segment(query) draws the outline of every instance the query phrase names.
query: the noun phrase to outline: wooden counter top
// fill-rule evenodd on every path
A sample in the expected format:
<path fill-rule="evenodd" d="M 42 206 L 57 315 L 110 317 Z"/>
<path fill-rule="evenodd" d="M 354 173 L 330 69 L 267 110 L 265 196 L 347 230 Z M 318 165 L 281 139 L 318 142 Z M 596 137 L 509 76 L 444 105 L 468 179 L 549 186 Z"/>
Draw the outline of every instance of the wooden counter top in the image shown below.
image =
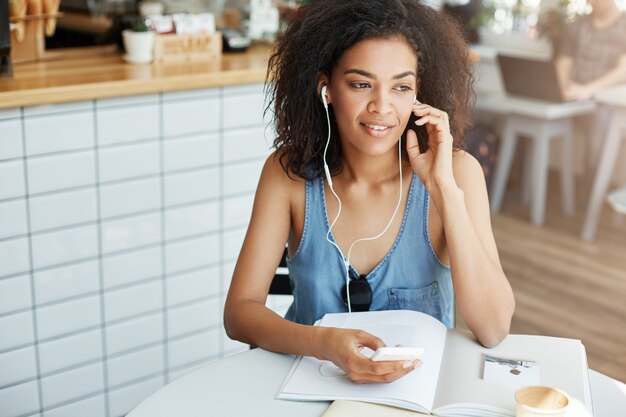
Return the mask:
<path fill-rule="evenodd" d="M 146 64 L 131 64 L 124 62 L 120 53 L 116 51 L 114 46 L 79 48 L 47 52 L 46 60 L 41 62 L 14 65 L 12 78 L 0 78 L 0 108 L 7 108 L 116 97 L 193 89 L 261 82 L 265 80 L 270 47 L 266 45 L 256 45 L 244 53 L 225 53 L 218 61 L 160 65 Z"/>

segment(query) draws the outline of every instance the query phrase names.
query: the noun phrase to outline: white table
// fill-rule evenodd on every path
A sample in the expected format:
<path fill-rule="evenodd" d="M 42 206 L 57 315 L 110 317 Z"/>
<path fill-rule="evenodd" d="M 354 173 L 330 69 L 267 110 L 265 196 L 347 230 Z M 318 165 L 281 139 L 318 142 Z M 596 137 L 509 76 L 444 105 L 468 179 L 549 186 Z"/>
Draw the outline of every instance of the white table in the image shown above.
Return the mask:
<path fill-rule="evenodd" d="M 607 135 L 603 144 L 597 170 L 588 203 L 585 221 L 583 225 L 581 236 L 583 240 L 591 241 L 594 238 L 598 221 L 606 195 L 609 184 L 619 153 L 622 140 L 626 138 L 626 85 L 611 88 L 598 92 L 594 98 L 597 102 L 605 105 L 612 106 L 613 110 L 607 131 Z"/>
<path fill-rule="evenodd" d="M 260 349 L 255 349 L 208 364 L 183 376 L 155 392 L 126 416 L 129 417 L 271 417 L 319 417 L 329 406 L 329 402 L 301 402 L 278 400 L 275 397 L 293 361 L 293 356 L 277 354 Z M 626 413 L 626 385 L 594 371 L 590 371 L 590 379 L 595 417 L 624 417 Z"/>

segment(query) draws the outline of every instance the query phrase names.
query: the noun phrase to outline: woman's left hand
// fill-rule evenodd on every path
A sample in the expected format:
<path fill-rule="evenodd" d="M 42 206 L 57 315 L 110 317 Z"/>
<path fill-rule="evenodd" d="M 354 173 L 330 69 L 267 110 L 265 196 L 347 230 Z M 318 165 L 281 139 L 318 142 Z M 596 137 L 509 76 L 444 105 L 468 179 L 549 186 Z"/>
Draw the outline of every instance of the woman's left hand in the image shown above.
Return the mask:
<path fill-rule="evenodd" d="M 454 184 L 452 161 L 453 141 L 449 125 L 449 119 L 448 114 L 429 105 L 417 102 L 413 106 L 413 112 L 419 119 L 414 123 L 418 126 L 425 126 L 428 136 L 428 150 L 422 153 L 419 148 L 416 132 L 409 130 L 407 134 L 407 153 L 413 170 L 418 176 L 431 194 L 439 187 L 445 184 Z"/>

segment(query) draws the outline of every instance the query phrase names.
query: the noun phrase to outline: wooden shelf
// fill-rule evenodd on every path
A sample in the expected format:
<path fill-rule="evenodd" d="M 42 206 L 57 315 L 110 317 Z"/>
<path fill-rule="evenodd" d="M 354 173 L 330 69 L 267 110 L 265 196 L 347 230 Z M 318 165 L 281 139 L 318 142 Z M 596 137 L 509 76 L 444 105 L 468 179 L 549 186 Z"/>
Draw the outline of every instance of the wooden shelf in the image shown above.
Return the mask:
<path fill-rule="evenodd" d="M 244 53 L 223 54 L 220 59 L 206 62 L 202 61 L 171 64 L 129 64 L 123 61 L 122 56 L 113 46 L 78 48 L 47 51 L 45 61 L 14 65 L 12 78 L 0 78 L 0 108 L 41 105 L 66 102 L 184 90 L 261 82 L 265 80 L 270 49 L 269 45 L 255 45 Z"/>

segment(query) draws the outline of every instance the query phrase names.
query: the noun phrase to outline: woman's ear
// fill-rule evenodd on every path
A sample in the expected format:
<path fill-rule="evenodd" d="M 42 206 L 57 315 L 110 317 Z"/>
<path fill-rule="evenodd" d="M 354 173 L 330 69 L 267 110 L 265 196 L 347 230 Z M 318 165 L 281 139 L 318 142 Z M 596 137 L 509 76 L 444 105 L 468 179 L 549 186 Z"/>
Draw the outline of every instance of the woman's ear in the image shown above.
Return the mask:
<path fill-rule="evenodd" d="M 326 106 L 331 103 L 330 91 L 329 90 L 328 85 L 328 81 L 326 77 L 322 76 L 318 81 L 316 90 L 317 90 L 318 95 L 323 104 Z"/>

